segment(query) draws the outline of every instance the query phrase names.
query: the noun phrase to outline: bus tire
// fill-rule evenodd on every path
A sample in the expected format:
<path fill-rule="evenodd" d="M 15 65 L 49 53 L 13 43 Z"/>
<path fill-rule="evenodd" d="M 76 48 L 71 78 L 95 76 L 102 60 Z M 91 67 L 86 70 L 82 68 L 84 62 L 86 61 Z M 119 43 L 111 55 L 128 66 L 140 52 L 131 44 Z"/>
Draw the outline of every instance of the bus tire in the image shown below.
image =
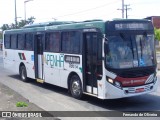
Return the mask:
<path fill-rule="evenodd" d="M 81 99 L 82 97 L 83 92 L 82 91 L 82 86 L 81 81 L 79 77 L 80 76 L 74 75 L 73 75 L 70 80 L 70 92 L 73 97 L 77 99 Z"/>
<path fill-rule="evenodd" d="M 20 65 L 20 77 L 23 82 L 27 82 L 28 81 L 26 68 L 23 64 L 21 67 Z"/>

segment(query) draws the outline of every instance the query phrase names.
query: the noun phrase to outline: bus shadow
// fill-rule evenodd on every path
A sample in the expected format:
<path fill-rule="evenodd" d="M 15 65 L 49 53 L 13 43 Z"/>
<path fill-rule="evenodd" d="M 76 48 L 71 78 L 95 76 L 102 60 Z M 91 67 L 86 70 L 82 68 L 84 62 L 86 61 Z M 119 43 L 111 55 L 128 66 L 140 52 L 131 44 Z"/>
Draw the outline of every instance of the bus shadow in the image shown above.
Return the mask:
<path fill-rule="evenodd" d="M 96 105 L 96 106 L 101 107 L 105 109 L 118 111 L 155 111 L 160 110 L 160 96 L 158 96 L 150 94 L 148 94 L 144 95 L 138 96 L 126 98 L 115 99 L 107 100 L 100 100 L 100 99 L 89 96 L 85 96 L 84 100 L 91 104 Z"/>
<path fill-rule="evenodd" d="M 82 101 L 83 101 L 92 105 L 106 109 L 116 111 L 155 111 L 160 110 L 160 96 L 155 95 L 151 94 L 147 94 L 145 95 L 137 96 L 133 97 L 117 99 L 106 100 L 102 100 L 91 96 L 86 95 L 85 94 L 81 100 Z M 35 86 L 41 87 L 48 90 L 52 92 L 55 92 L 66 96 L 71 98 L 72 101 L 79 102 L 79 100 L 77 100 L 71 97 L 71 95 L 69 94 L 67 89 L 63 88 L 53 85 L 45 83 L 44 84 L 38 83 L 33 79 L 29 79 L 29 82 L 26 82 Z M 20 75 L 11 75 L 9 76 L 17 80 L 21 80 L 19 76 Z M 81 104 L 85 106 L 87 104 Z"/>
<path fill-rule="evenodd" d="M 50 84 L 46 83 L 41 84 L 43 83 L 39 83 L 34 79 L 28 78 L 28 81 L 23 83 L 26 83 L 31 84 L 35 86 L 49 90 L 55 92 L 66 96 L 70 96 L 70 94 L 69 94 L 67 89 Z M 20 77 L 19 75 L 10 75 L 9 77 L 16 79 L 14 80 L 18 80 L 22 82 L 23 82 Z"/>

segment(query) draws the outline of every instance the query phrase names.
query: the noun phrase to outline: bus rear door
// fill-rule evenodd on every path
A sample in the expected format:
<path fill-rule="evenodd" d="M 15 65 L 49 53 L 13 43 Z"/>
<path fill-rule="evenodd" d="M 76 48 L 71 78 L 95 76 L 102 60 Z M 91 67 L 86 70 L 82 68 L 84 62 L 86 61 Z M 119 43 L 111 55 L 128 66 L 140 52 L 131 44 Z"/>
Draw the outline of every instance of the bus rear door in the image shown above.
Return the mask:
<path fill-rule="evenodd" d="M 43 82 L 43 43 L 44 35 L 42 34 L 35 34 L 34 39 L 34 58 L 35 72 L 35 78 L 36 78 L 38 82 Z"/>

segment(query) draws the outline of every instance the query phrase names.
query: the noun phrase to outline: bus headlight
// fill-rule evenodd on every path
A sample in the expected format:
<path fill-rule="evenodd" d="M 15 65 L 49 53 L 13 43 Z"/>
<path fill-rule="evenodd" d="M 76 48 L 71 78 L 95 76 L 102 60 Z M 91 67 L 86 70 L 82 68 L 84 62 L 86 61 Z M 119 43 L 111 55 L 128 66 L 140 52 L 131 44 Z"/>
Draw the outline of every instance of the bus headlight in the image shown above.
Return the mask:
<path fill-rule="evenodd" d="M 122 87 L 121 88 L 121 83 L 117 81 L 115 81 L 114 84 L 115 86 L 121 89 Z"/>
<path fill-rule="evenodd" d="M 114 80 L 113 82 L 113 79 L 108 78 L 108 82 L 112 84 L 113 84 Z"/>
<path fill-rule="evenodd" d="M 121 83 L 110 78 L 107 78 L 107 81 L 116 87 L 120 88 L 121 90 L 122 88 Z"/>

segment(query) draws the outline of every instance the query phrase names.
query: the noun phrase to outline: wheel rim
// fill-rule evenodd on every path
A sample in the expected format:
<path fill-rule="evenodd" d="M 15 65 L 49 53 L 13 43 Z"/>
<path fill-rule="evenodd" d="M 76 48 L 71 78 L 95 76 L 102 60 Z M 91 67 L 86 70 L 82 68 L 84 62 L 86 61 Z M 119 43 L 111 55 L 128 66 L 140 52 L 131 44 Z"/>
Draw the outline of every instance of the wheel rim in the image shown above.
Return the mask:
<path fill-rule="evenodd" d="M 74 80 L 72 84 L 72 90 L 74 95 L 79 95 L 81 92 L 80 87 L 80 83 L 76 80 Z"/>

